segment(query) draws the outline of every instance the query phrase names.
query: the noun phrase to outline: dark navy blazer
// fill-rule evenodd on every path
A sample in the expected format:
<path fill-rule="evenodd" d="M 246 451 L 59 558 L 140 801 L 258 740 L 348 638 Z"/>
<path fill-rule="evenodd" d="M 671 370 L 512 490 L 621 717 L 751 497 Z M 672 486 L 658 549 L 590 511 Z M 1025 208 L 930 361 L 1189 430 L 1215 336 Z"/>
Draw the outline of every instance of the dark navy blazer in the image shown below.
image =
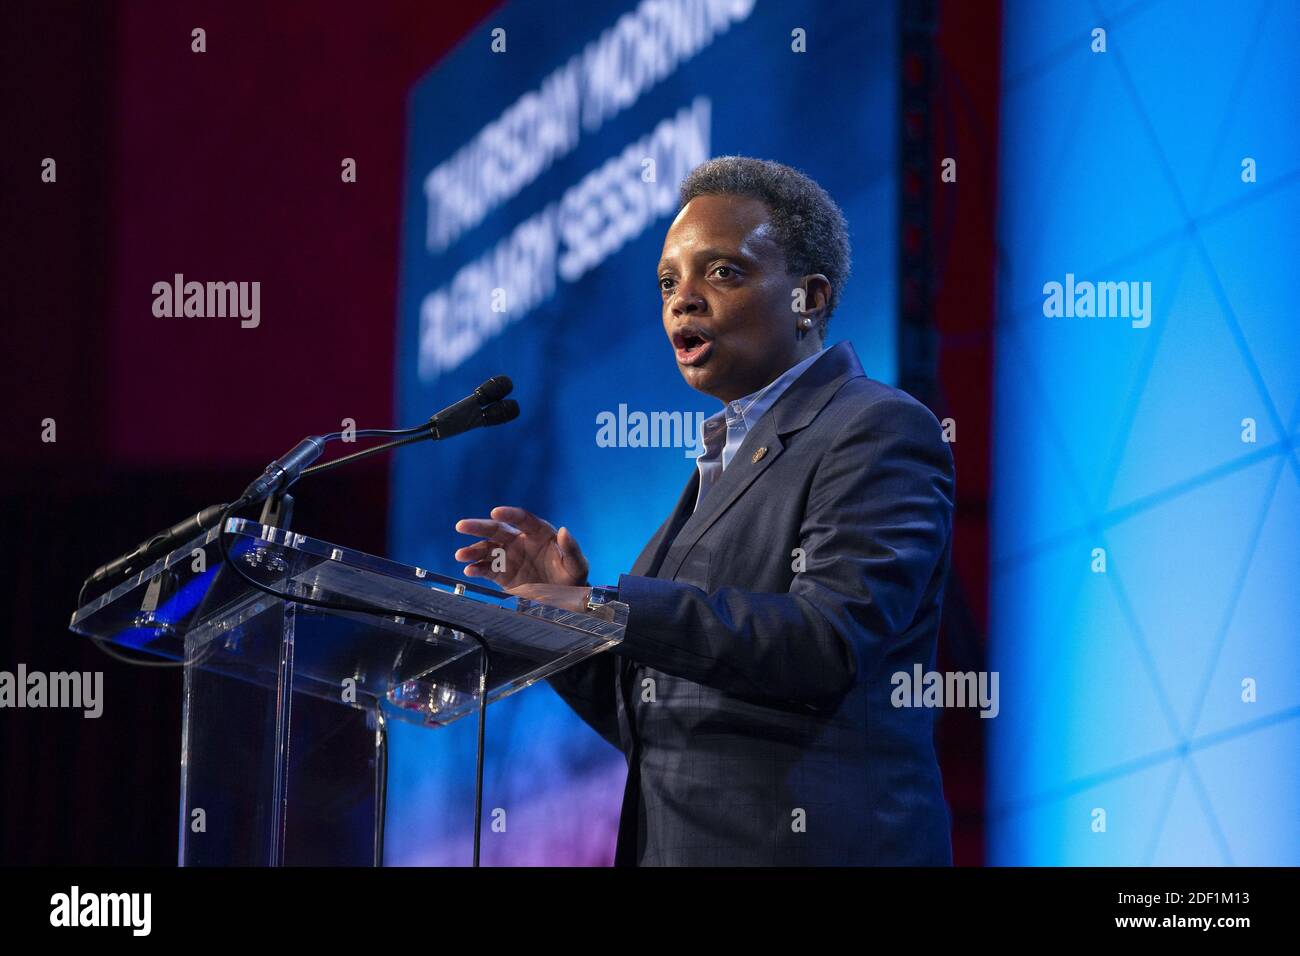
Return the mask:
<path fill-rule="evenodd" d="M 950 555 L 954 482 L 952 455 L 934 416 L 911 396 L 865 376 L 850 343 L 831 347 L 796 380 L 750 431 L 728 467 L 693 514 L 699 474 L 693 473 L 674 510 L 618 584 L 630 614 L 623 643 L 548 680 L 586 722 L 625 754 L 629 767 L 616 853 L 618 865 L 950 865 L 950 824 L 933 743 L 933 709 L 891 706 L 892 673 L 934 668 L 941 603 Z"/>

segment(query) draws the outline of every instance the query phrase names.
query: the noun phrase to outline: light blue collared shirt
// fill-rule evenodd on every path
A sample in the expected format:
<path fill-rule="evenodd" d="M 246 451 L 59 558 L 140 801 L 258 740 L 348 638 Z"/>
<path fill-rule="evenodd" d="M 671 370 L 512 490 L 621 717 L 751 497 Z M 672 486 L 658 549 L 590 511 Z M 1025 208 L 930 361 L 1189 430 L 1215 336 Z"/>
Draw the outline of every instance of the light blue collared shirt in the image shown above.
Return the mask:
<path fill-rule="evenodd" d="M 791 384 L 814 362 L 825 353 L 824 349 L 793 366 L 762 389 L 750 395 L 725 404 L 723 409 L 703 422 L 700 443 L 705 450 L 696 460 L 699 473 L 699 487 L 694 511 L 698 509 L 701 501 L 721 476 L 748 433 Z"/>

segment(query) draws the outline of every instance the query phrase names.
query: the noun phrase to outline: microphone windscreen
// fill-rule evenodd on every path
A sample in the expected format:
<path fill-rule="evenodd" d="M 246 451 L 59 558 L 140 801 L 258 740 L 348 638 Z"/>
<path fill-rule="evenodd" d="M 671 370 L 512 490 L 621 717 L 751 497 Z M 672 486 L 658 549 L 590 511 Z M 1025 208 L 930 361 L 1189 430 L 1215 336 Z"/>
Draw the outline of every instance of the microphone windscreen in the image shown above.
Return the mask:
<path fill-rule="evenodd" d="M 513 390 L 513 383 L 508 376 L 501 375 L 492 378 L 485 382 L 475 390 L 475 394 L 480 404 L 485 406 L 501 400 Z"/>
<path fill-rule="evenodd" d="M 511 421 L 519 416 L 519 407 L 516 401 L 506 398 L 483 409 L 483 425 L 488 426 L 498 425 Z"/>

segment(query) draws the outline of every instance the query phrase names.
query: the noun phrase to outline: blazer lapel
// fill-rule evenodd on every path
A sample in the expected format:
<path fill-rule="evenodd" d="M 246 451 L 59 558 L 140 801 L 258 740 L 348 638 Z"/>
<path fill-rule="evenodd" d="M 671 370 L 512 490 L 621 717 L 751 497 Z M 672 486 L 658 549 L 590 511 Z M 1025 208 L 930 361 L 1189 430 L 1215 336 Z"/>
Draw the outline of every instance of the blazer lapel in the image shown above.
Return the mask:
<path fill-rule="evenodd" d="M 674 538 L 667 537 L 670 547 L 656 576 L 670 580 L 681 566 L 690 550 L 708 529 L 780 456 L 785 447 L 782 436 L 788 436 L 808 425 L 846 380 L 864 374 L 850 343 L 842 342 L 833 347 L 795 380 L 744 440 L 719 480 Z M 759 449 L 767 449 L 759 456 Z"/>
<path fill-rule="evenodd" d="M 657 576 L 668 579 L 673 578 L 691 549 L 708 528 L 779 456 L 784 447 L 776 432 L 775 420 L 769 415 L 765 415 L 753 432 L 748 433 L 728 467 L 695 512 L 688 519 L 672 543 Z M 752 461 L 753 452 L 764 446 L 768 451 L 756 462 Z"/>

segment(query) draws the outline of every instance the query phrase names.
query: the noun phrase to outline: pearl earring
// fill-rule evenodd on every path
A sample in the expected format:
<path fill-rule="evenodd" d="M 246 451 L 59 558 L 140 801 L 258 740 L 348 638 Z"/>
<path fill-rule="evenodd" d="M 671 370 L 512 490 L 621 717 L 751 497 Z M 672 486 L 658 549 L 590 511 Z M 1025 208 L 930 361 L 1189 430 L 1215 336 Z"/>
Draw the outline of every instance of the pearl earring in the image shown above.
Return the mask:
<path fill-rule="evenodd" d="M 810 317 L 804 317 L 800 322 L 801 326 L 805 331 L 811 329 L 813 323 Z"/>

